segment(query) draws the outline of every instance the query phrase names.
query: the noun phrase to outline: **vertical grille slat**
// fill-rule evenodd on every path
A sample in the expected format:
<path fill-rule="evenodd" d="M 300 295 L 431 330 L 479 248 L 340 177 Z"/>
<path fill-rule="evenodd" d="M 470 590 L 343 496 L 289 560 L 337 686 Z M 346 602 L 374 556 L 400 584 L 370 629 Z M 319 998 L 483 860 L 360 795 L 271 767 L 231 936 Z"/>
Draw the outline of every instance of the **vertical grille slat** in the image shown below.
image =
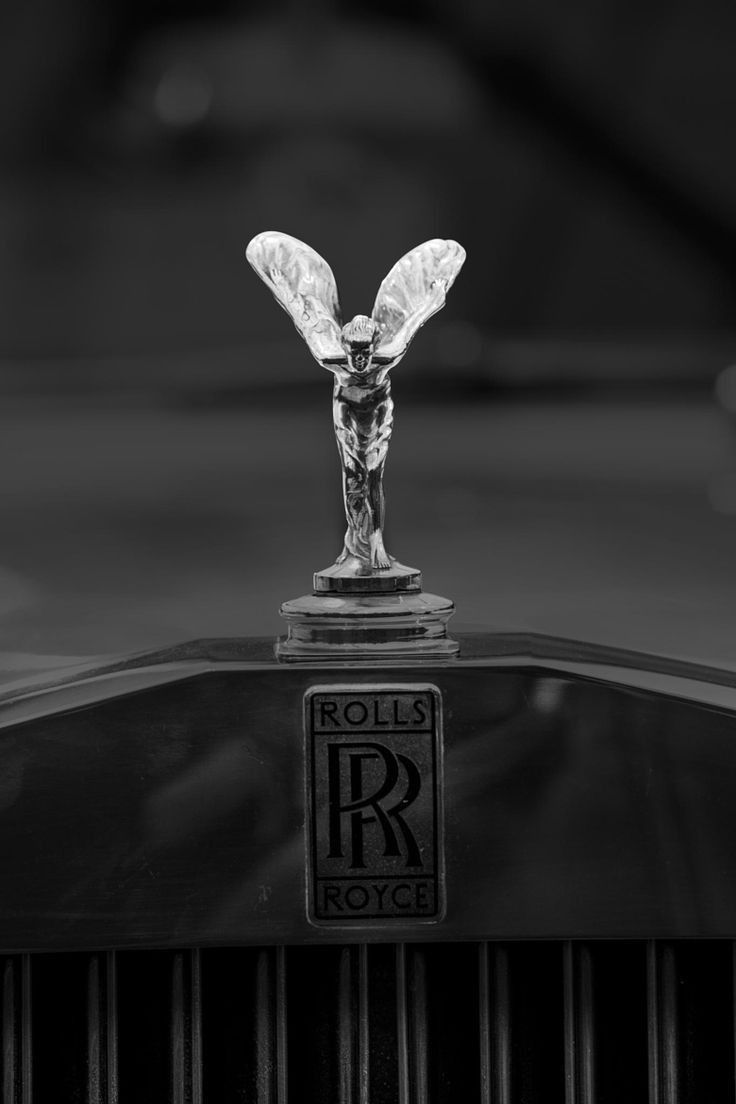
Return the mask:
<path fill-rule="evenodd" d="M 648 1020 L 649 1086 L 649 1104 L 680 1104 L 677 1023 L 677 980 L 674 947 L 670 944 L 650 941 L 647 946 L 647 998 Z"/>
<path fill-rule="evenodd" d="M 594 1009 L 593 1004 L 593 968 L 590 948 L 584 944 L 578 944 L 567 941 L 563 950 L 564 990 L 565 1097 L 565 1104 L 594 1104 L 595 1093 Z"/>
<path fill-rule="evenodd" d="M 425 1104 L 428 1091 L 427 1008 L 426 963 L 422 950 L 399 943 L 396 949 L 397 1022 L 397 1036 L 400 1104 Z"/>
<path fill-rule="evenodd" d="M 31 1014 L 31 960 L 29 955 L 6 957 L 3 964 L 2 995 L 3 1037 L 3 1104 L 32 1104 L 32 1037 Z"/>
<path fill-rule="evenodd" d="M 338 1029 L 339 1104 L 369 1104 L 369 1045 L 367 945 L 361 945 L 342 948 L 340 955 Z"/>
<path fill-rule="evenodd" d="M 274 950 L 259 951 L 256 969 L 256 1104 L 286 1104 L 288 1084 L 287 1071 L 287 1013 L 286 980 L 286 951 L 284 947 L 279 947 Z"/>
<path fill-rule="evenodd" d="M 200 952 L 196 950 L 176 952 L 173 958 L 171 988 L 171 1060 L 172 1104 L 202 1104 L 202 1053 L 201 1028 Z"/>
<path fill-rule="evenodd" d="M 87 1098 L 88 1104 L 118 1104 L 118 1085 L 117 970 L 116 956 L 113 951 L 106 954 L 93 954 L 88 962 L 87 987 L 87 1057 L 88 1065 Z"/>
<path fill-rule="evenodd" d="M 399 1104 L 412 1104 L 412 1097 L 410 1091 L 411 1068 L 410 1061 L 410 1035 L 408 1019 L 409 1014 L 406 969 L 406 946 L 400 943 L 396 948 L 396 1009 L 397 1031 L 398 1087 L 398 1096 Z"/>
<path fill-rule="evenodd" d="M 411 1033 L 411 1052 L 416 1104 L 424 1104 L 428 1097 L 427 1000 L 426 960 L 423 952 L 413 949 L 410 953 L 409 966 L 409 1025 Z"/>
<path fill-rule="evenodd" d="M 498 945 L 490 948 L 488 942 L 479 944 L 479 1003 L 481 1104 L 512 1104 L 511 1087 L 511 1028 L 508 950 Z"/>

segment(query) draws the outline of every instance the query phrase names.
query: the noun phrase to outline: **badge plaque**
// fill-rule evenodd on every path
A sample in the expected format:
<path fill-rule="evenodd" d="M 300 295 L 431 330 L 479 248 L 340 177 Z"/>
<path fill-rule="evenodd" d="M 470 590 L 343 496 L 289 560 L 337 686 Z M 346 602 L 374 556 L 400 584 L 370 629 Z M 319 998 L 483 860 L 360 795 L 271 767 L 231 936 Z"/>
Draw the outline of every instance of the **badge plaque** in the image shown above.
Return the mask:
<path fill-rule="evenodd" d="M 378 922 L 437 921 L 444 911 L 442 785 L 441 696 L 437 686 L 400 684 L 376 686 L 314 686 L 304 695 L 307 777 L 307 914 L 314 924 L 357 926 Z"/>
<path fill-rule="evenodd" d="M 258 235 L 248 244 L 247 259 L 290 317 L 318 363 L 333 374 L 333 422 L 342 469 L 343 501 L 347 525 L 343 548 L 335 563 L 314 575 L 313 593 L 284 603 L 280 611 L 287 623 L 287 637 L 276 644 L 276 655 L 283 660 L 318 659 L 332 654 L 355 659 L 453 656 L 459 647 L 447 634 L 447 623 L 455 608 L 450 600 L 422 592 L 421 573 L 390 556 L 385 548 L 383 475 L 393 424 L 390 372 L 402 359 L 418 329 L 445 304 L 446 295 L 465 261 L 465 251 L 456 241 L 435 239 L 414 248 L 396 263 L 381 284 L 370 316 L 358 315 L 342 326 L 335 278 L 327 262 L 308 245 L 286 234 L 268 231 Z"/>

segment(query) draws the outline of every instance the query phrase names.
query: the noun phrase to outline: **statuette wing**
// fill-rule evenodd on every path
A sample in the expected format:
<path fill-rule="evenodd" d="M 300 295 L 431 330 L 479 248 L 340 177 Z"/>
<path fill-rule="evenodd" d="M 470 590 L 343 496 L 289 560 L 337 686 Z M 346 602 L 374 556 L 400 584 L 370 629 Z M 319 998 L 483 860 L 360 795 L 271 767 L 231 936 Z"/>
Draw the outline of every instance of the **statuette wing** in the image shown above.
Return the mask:
<path fill-rule="evenodd" d="M 287 234 L 268 231 L 257 235 L 247 247 L 246 255 L 250 264 L 271 290 L 277 300 L 288 313 L 316 359 L 321 363 L 344 358 L 345 354 L 340 338 L 340 310 L 335 278 L 327 262 L 307 244 Z"/>
<path fill-rule="evenodd" d="M 380 335 L 375 352 L 376 357 L 389 359 L 394 362 L 402 357 L 418 330 L 430 317 L 444 306 L 447 293 L 463 265 L 466 254 L 462 246 L 452 240 L 433 239 L 422 244 L 409 252 L 396 263 L 380 286 L 373 309 L 373 317 L 379 325 Z"/>

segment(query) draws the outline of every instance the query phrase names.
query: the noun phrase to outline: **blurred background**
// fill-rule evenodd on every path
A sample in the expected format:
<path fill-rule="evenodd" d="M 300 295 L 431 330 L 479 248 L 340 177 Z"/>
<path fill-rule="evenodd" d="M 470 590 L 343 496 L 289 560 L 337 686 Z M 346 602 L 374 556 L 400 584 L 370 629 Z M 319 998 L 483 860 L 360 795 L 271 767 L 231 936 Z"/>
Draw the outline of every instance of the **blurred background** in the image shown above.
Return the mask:
<path fill-rule="evenodd" d="M 330 423 L 330 376 L 321 371 L 244 260 L 245 243 L 258 231 L 276 228 L 304 239 L 327 258 L 337 276 L 345 316 L 369 311 L 379 283 L 397 257 L 428 237 L 454 237 L 466 246 L 469 258 L 443 312 L 431 321 L 395 374 L 396 429 L 387 471 L 389 550 L 424 570 L 426 588 L 455 598 L 463 625 L 521 628 L 731 664 L 736 662 L 736 454 L 729 413 L 736 403 L 736 85 L 732 78 L 736 9 L 724 0 L 567 0 L 553 6 L 530 0 L 499 6 L 476 0 L 290 0 L 6 0 L 0 19 L 0 416 L 3 540 L 0 555 L 0 646 L 7 669 L 45 663 L 48 658 L 141 650 L 193 636 L 275 634 L 279 602 L 309 590 L 311 572 L 327 565 L 342 547 L 339 469 Z"/>

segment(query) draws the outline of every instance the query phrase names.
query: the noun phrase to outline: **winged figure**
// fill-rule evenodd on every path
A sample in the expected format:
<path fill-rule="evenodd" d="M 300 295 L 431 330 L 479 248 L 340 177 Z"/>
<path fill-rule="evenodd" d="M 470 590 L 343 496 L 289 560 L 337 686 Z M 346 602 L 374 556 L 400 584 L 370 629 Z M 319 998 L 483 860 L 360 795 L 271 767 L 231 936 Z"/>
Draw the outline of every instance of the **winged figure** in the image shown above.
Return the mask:
<path fill-rule="evenodd" d="M 343 551 L 336 561 L 359 574 L 390 568 L 395 561 L 385 551 L 383 532 L 385 509 L 382 477 L 393 423 L 393 406 L 388 372 L 402 359 L 418 329 L 445 304 L 446 296 L 465 260 L 465 250 L 454 240 L 433 239 L 417 246 L 398 261 L 380 285 L 371 316 L 359 315 L 342 325 L 336 281 L 327 262 L 309 246 L 295 238 L 279 232 L 265 232 L 256 236 L 247 247 L 247 259 L 291 318 L 318 363 L 334 373 L 333 418 L 343 474 L 343 493 L 347 527 Z"/>

